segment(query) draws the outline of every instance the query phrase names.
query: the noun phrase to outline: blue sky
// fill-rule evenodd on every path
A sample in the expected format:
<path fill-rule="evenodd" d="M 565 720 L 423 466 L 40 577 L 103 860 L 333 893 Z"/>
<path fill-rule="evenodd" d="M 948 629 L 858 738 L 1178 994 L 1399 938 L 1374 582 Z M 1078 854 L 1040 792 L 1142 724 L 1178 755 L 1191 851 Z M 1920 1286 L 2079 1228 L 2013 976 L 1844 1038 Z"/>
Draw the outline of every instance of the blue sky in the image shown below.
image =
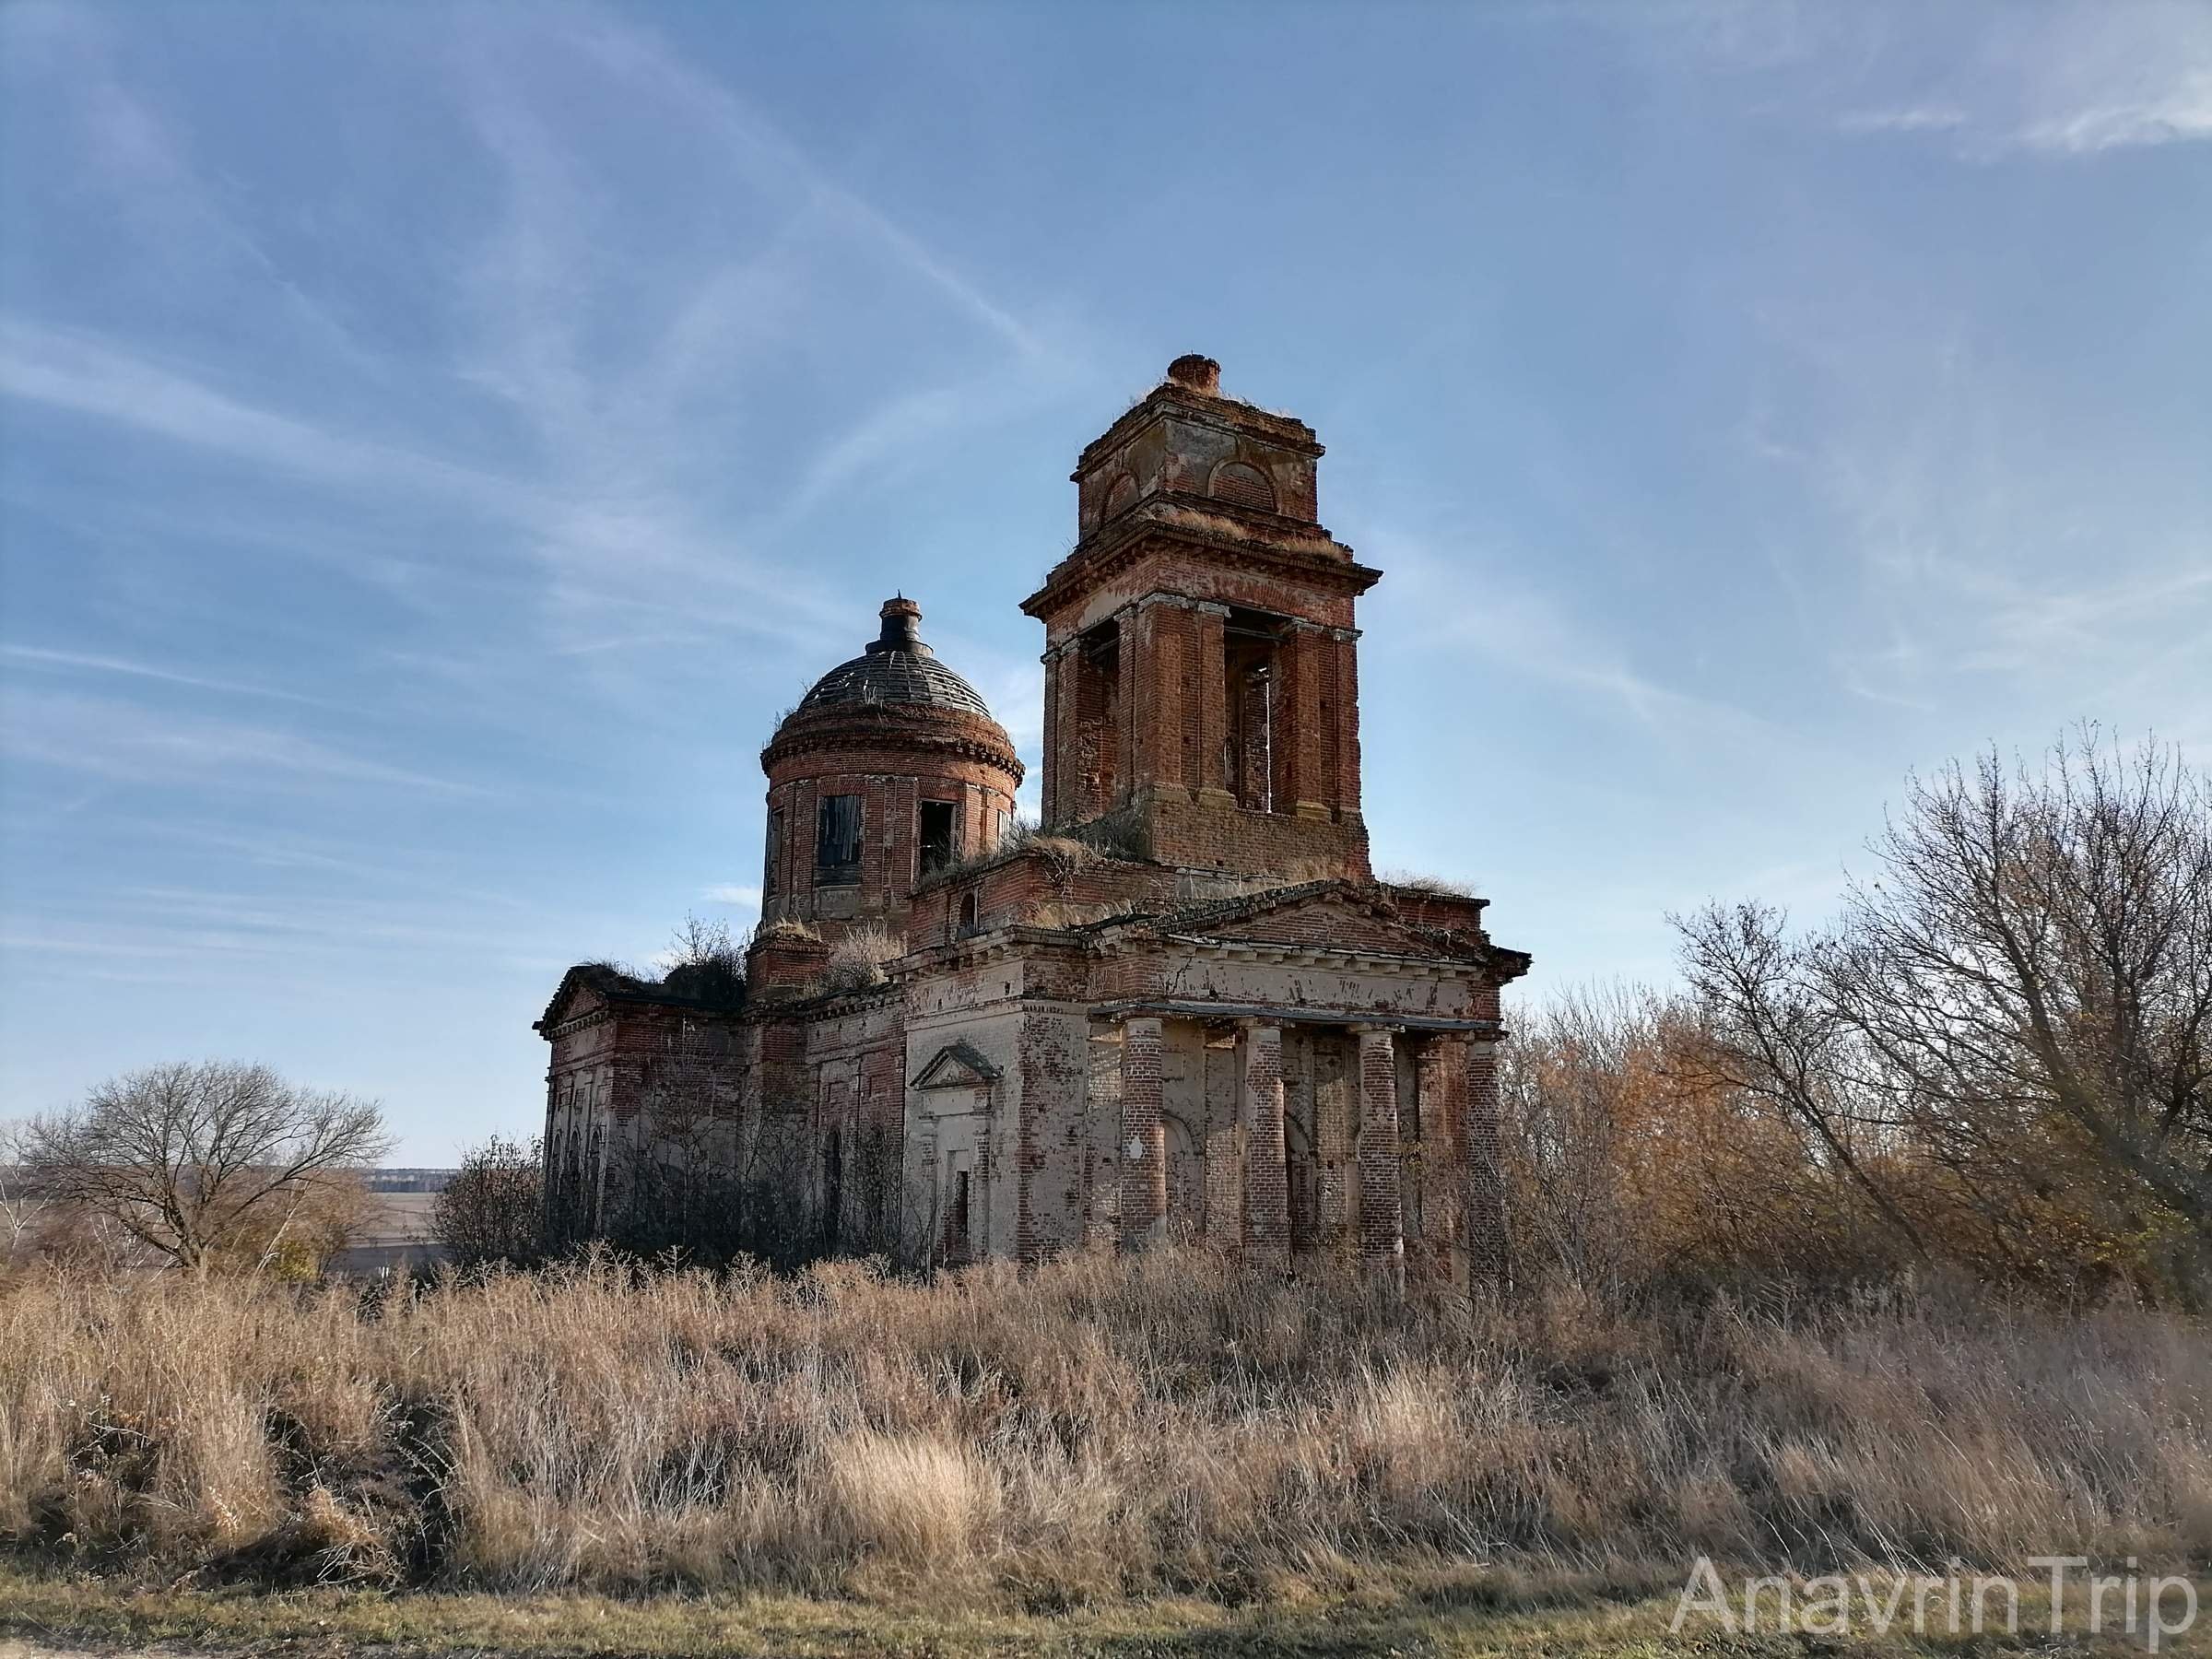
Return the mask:
<path fill-rule="evenodd" d="M 0 1115 L 65 1102 L 100 1076 L 160 1058 L 235 1054 L 382 1098 L 413 1162 L 538 1122 L 543 1051 L 528 1026 L 568 961 L 652 956 L 688 910 L 749 925 L 759 863 L 759 747 L 779 710 L 872 632 L 876 603 L 900 587 L 1035 762 L 1041 639 L 1015 606 L 1073 536 L 1073 456 L 1182 350 L 1219 358 L 1226 387 L 1319 429 L 1324 521 L 1387 577 L 1361 606 L 1367 803 L 1378 865 L 1473 879 L 1500 940 L 1536 954 L 1532 990 L 1671 973 L 1667 910 L 1747 893 L 1819 915 L 1908 772 L 1992 742 L 2032 749 L 2085 716 L 2212 758 L 2212 6 L 1635 6 L 793 7 L 7 6 L 0 42 Z"/>

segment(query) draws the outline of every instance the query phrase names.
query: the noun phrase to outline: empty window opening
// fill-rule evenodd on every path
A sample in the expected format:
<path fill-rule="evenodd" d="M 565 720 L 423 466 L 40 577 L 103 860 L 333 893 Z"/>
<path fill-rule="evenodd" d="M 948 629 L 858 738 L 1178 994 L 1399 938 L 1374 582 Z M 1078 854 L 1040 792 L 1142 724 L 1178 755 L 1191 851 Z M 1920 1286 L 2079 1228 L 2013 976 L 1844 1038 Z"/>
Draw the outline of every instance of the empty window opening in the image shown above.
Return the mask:
<path fill-rule="evenodd" d="M 1275 812 L 1279 791 L 1277 772 L 1288 747 L 1280 739 L 1287 701 L 1281 688 L 1281 621 L 1258 612 L 1231 611 L 1224 633 L 1225 780 L 1240 806 L 1257 811 Z"/>
<path fill-rule="evenodd" d="M 919 850 L 918 874 L 926 876 L 951 864 L 955 856 L 957 806 L 953 802 L 924 800 L 919 806 L 918 844 Z"/>
<path fill-rule="evenodd" d="M 956 1263 L 967 1261 L 971 1255 L 971 1172 L 963 1168 L 951 1173 L 949 1199 L 946 1218 L 942 1250 L 946 1260 Z"/>
<path fill-rule="evenodd" d="M 822 797 L 818 806 L 818 833 L 815 865 L 816 886 L 857 885 L 861 879 L 862 806 L 859 795 L 841 794 Z"/>
<path fill-rule="evenodd" d="M 962 896 L 959 909 L 959 930 L 962 936 L 971 935 L 979 930 L 977 895 L 971 890 Z"/>
<path fill-rule="evenodd" d="M 1120 756 L 1119 674 L 1119 627 L 1109 621 L 1083 636 L 1075 655 L 1076 672 L 1077 798 L 1072 817 L 1080 819 L 1098 816 L 1112 807 L 1117 789 Z"/>
<path fill-rule="evenodd" d="M 781 892 L 783 854 L 784 815 L 782 809 L 776 809 L 769 815 L 763 884 L 763 900 L 774 899 Z"/>

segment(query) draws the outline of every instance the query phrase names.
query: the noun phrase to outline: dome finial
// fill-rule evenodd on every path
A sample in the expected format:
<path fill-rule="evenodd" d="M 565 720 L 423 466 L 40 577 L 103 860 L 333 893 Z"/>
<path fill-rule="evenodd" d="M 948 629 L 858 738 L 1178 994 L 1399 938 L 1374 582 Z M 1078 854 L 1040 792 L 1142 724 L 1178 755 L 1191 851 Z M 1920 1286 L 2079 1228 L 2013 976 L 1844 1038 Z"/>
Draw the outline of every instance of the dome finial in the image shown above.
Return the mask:
<path fill-rule="evenodd" d="M 1218 395 L 1220 367 L 1218 361 L 1201 354 L 1193 353 L 1180 356 L 1170 364 L 1167 372 L 1170 381 L 1187 389 L 1209 395 Z"/>
<path fill-rule="evenodd" d="M 880 609 L 881 628 L 876 649 L 913 650 L 919 644 L 918 626 L 922 612 L 918 604 L 900 594 L 884 602 Z"/>

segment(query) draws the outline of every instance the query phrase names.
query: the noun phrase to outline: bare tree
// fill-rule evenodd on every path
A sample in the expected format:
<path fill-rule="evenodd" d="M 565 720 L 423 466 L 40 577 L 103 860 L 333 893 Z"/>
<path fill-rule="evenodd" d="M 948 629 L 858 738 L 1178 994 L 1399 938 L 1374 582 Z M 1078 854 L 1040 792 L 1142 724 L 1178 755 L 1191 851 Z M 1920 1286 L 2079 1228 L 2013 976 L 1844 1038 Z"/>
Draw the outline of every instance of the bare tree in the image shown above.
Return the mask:
<path fill-rule="evenodd" d="M 1703 1005 L 1708 1038 L 1701 1062 L 1715 1083 L 1745 1091 L 1780 1110 L 1806 1131 L 1830 1165 L 1849 1179 L 1903 1245 L 1917 1256 L 1928 1253 L 1920 1229 L 1876 1174 L 1874 1164 L 1890 1150 L 1900 1149 L 1910 1111 L 1878 1087 L 1865 1088 L 1850 1011 L 1838 1006 L 1818 973 L 1819 945 L 1809 950 L 1788 935 L 1783 912 L 1759 902 L 1711 906 L 1688 918 L 1676 918 L 1686 976 Z"/>
<path fill-rule="evenodd" d="M 458 1171 L 432 1201 L 429 1224 L 430 1236 L 454 1262 L 466 1266 L 495 1262 L 527 1263 L 539 1253 L 544 1203 L 542 1147 L 535 1140 L 527 1146 L 495 1135 L 465 1154 Z"/>
<path fill-rule="evenodd" d="M 247 1266 L 275 1254 L 344 1210 L 344 1189 L 358 1189 L 355 1172 L 381 1158 L 391 1147 L 375 1103 L 289 1084 L 265 1066 L 228 1062 L 158 1065 L 102 1083 L 79 1108 L 30 1120 L 20 1135 L 23 1181 L 48 1204 L 106 1220 L 175 1266 L 203 1274 L 221 1261 Z"/>
<path fill-rule="evenodd" d="M 1900 1135 L 1945 1169 L 1998 1241 L 2014 1226 L 2021 1192 L 2038 1195 L 2052 1147 L 2087 1146 L 2117 1202 L 2152 1201 L 2212 1245 L 2212 790 L 2172 752 L 2147 744 L 2128 753 L 2090 729 L 2054 747 L 2040 768 L 2006 767 L 1994 752 L 1912 784 L 1904 806 L 1874 846 L 1880 876 L 1853 884 L 1837 924 L 1801 942 L 1786 938 L 1779 916 L 1756 905 L 1712 909 L 1678 923 L 1689 980 L 1715 1012 L 1723 1062 L 1810 1127 L 1901 1230 L 1913 1230 L 1865 1162 L 1866 1140 Z"/>

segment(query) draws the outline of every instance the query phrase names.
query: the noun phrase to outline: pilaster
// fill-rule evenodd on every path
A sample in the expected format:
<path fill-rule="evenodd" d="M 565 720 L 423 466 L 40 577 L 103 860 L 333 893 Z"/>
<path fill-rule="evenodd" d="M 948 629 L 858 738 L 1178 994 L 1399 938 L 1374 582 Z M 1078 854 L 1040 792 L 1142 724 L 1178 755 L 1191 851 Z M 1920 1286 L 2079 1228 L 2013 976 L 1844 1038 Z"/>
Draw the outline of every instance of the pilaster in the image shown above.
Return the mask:
<path fill-rule="evenodd" d="M 1283 1033 L 1278 1024 L 1247 1019 L 1241 1024 L 1241 1097 L 1244 1140 L 1243 1245 L 1246 1260 L 1255 1265 L 1280 1267 L 1288 1265 L 1289 1248 L 1287 1153 L 1284 1121 Z"/>
<path fill-rule="evenodd" d="M 1404 1245 L 1394 1027 L 1361 1024 L 1351 1028 L 1358 1039 L 1360 1103 L 1359 1150 L 1360 1256 L 1363 1271 L 1402 1288 L 1404 1278 Z"/>
<path fill-rule="evenodd" d="M 1121 1241 L 1124 1249 L 1140 1248 L 1162 1235 L 1167 1210 L 1166 1140 L 1163 1110 L 1162 1021 L 1155 1017 L 1132 1017 L 1124 1021 L 1121 1057 Z"/>

